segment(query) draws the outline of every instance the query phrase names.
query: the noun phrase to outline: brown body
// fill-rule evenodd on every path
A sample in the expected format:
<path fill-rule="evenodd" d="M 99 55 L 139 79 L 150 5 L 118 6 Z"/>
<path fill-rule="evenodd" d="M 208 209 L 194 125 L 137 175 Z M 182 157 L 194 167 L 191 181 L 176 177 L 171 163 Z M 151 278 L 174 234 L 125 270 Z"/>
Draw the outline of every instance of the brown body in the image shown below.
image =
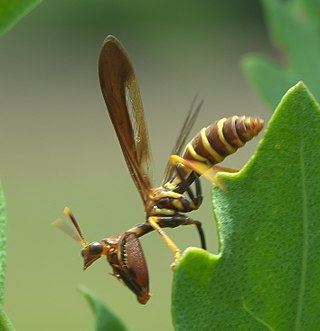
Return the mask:
<path fill-rule="evenodd" d="M 113 274 L 127 285 L 135 294 L 140 303 L 145 304 L 150 297 L 148 271 L 142 248 L 138 238 L 147 233 L 156 230 L 174 252 L 177 260 L 181 251 L 161 229 L 168 226 L 172 228 L 182 225 L 194 224 L 199 232 L 202 248 L 206 248 L 204 233 L 200 222 L 189 217 L 185 213 L 198 209 L 202 202 L 202 197 L 199 177 L 202 173 L 196 169 L 187 167 L 183 162 L 176 164 L 168 163 L 161 187 L 154 187 L 151 180 L 150 171 L 150 149 L 141 98 L 134 71 L 128 56 L 118 40 L 112 36 L 108 36 L 102 46 L 99 61 L 99 76 L 102 93 L 112 122 L 120 143 L 129 170 L 139 192 L 144 205 L 146 216 L 145 222 L 137 225 L 122 234 L 110 237 L 97 242 L 89 243 L 85 240 L 77 223 L 69 209 L 65 211 L 77 229 L 83 247 L 82 252 L 85 269 L 104 254 L 113 269 Z M 219 163 L 227 156 L 233 153 L 260 132 L 263 126 L 263 121 L 256 118 L 235 116 L 218 121 L 200 131 L 187 145 L 183 151 L 184 144 L 200 109 L 201 103 L 196 107 L 192 107 L 185 121 L 172 154 L 181 154 L 182 160 L 199 162 L 211 167 Z M 191 189 L 192 183 L 195 188 L 194 193 Z"/>

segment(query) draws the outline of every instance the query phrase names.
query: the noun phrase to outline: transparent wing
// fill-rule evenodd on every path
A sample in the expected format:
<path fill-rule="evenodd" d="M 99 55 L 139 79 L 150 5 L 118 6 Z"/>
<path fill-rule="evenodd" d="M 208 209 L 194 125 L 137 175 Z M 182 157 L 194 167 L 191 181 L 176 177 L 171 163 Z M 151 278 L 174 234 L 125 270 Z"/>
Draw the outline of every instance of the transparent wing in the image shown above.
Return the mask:
<path fill-rule="evenodd" d="M 178 137 L 176 141 L 176 143 L 171 152 L 171 155 L 180 155 L 184 147 L 189 134 L 195 122 L 201 108 L 203 104 L 203 100 L 202 100 L 195 106 L 197 97 L 195 97 L 191 105 L 190 109 L 186 118 L 184 122 Z M 175 166 L 171 163 L 168 160 L 168 162 L 165 169 L 164 176 L 162 183 L 163 186 L 166 183 L 172 178 L 174 171 Z"/>
<path fill-rule="evenodd" d="M 102 93 L 106 103 L 108 111 L 123 152 L 129 170 L 143 201 L 145 202 L 149 191 L 152 186 L 150 176 L 150 163 L 151 158 L 148 135 L 139 89 L 134 71 L 128 56 L 126 52 L 118 40 L 113 36 L 108 36 L 103 43 L 99 60 L 99 76 Z"/>

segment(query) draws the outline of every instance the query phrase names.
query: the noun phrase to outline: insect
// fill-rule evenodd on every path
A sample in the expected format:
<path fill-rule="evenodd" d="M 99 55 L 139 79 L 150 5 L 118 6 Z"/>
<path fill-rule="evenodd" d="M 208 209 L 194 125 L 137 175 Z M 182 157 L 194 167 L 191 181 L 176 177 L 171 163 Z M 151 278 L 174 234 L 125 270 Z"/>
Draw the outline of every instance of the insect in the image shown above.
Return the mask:
<path fill-rule="evenodd" d="M 69 208 L 65 208 L 65 213 L 71 220 L 77 232 L 72 234 L 82 245 L 82 254 L 84 261 L 84 269 L 88 268 L 96 260 L 105 255 L 116 277 L 124 282 L 130 290 L 134 293 L 141 304 L 145 304 L 150 298 L 148 270 L 141 244 L 139 238 L 152 231 L 157 231 L 175 254 L 175 261 L 179 260 L 180 250 L 162 229 L 166 227 L 174 228 L 181 225 L 195 225 L 200 237 L 201 247 L 205 249 L 206 245 L 204 232 L 200 221 L 190 218 L 186 213 L 198 209 L 202 202 L 202 195 L 199 176 L 206 172 L 196 165 L 204 165 L 206 169 L 212 168 L 218 170 L 225 169 L 213 166 L 221 161 L 259 133 L 263 126 L 263 121 L 257 118 L 236 116 L 218 121 L 204 129 L 191 140 L 182 152 L 183 146 L 199 112 L 202 102 L 197 105 L 192 105 L 172 152 L 175 156 L 171 158 L 167 165 L 162 183 L 158 188 L 152 184 L 150 173 L 150 150 L 147 129 L 139 89 L 133 67 L 126 52 L 119 41 L 114 36 L 108 36 L 103 43 L 99 59 L 99 76 L 102 93 L 130 173 L 140 195 L 145 209 L 146 221 L 133 227 L 125 232 L 99 241 L 90 243 L 86 241 L 76 220 Z M 190 189 L 193 184 L 194 190 Z"/>

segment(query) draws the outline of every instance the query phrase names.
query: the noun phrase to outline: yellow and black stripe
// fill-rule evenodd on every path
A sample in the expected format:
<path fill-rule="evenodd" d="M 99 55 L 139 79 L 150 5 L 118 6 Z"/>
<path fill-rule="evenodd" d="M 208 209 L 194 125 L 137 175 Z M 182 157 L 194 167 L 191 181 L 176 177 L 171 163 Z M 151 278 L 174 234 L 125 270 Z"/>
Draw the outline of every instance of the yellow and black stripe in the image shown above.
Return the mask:
<path fill-rule="evenodd" d="M 254 117 L 238 116 L 232 116 L 232 117 L 220 119 L 221 120 L 215 122 L 206 128 L 203 128 L 187 145 L 183 153 L 182 158 L 193 161 L 203 162 L 212 166 L 223 161 L 225 157 L 233 153 L 258 134 L 263 129 L 263 120 Z"/>
<path fill-rule="evenodd" d="M 235 152 L 247 142 L 259 134 L 263 127 L 264 121 L 261 119 L 255 117 L 239 116 L 231 116 L 233 117 L 223 118 L 204 128 L 188 143 L 181 157 L 185 160 L 200 162 L 205 164 L 211 167 L 221 162 L 229 155 Z M 184 166 L 180 165 L 180 175 L 175 177 L 172 181 L 165 186 L 172 189 L 180 184 L 182 174 L 185 181 L 193 171 Z"/>

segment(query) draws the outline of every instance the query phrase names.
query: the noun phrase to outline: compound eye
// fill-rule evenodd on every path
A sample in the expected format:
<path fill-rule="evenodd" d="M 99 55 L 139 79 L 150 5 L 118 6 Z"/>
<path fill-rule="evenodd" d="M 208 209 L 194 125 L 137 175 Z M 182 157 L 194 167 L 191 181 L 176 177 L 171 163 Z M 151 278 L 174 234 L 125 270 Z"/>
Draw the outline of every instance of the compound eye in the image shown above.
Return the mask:
<path fill-rule="evenodd" d="M 98 242 L 93 242 L 95 243 L 91 243 L 88 247 L 89 253 L 95 255 L 101 254 L 103 250 L 103 248 L 102 244 Z"/>
<path fill-rule="evenodd" d="M 101 255 L 103 248 L 102 244 L 98 242 L 93 242 L 95 243 L 92 243 L 82 249 L 81 254 L 84 257 L 95 255 Z"/>

